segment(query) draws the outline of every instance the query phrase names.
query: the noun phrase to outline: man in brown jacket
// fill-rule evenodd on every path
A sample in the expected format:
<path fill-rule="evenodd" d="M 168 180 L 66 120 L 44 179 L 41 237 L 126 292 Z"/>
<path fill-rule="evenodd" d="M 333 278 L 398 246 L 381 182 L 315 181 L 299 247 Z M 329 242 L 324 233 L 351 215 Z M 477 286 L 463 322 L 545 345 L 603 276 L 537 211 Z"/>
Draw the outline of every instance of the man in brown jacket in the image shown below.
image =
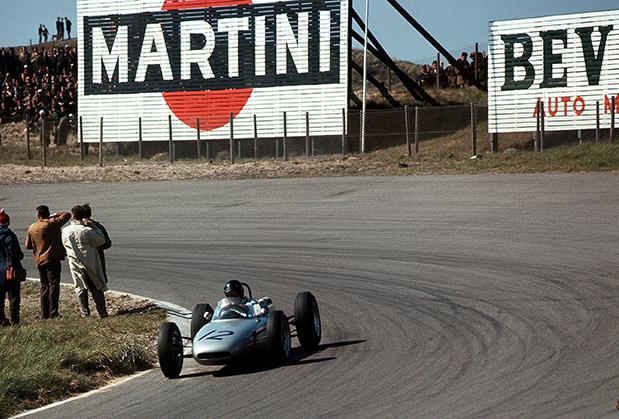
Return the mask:
<path fill-rule="evenodd" d="M 41 317 L 45 319 L 57 317 L 58 313 L 61 271 L 61 261 L 66 257 L 66 251 L 62 242 L 61 227 L 69 221 L 72 215 L 68 212 L 63 211 L 50 215 L 48 206 L 42 205 L 37 208 L 37 221 L 28 228 L 25 245 L 27 249 L 33 250 L 33 256 L 35 264 L 39 272 L 41 287 L 40 301 L 41 307 Z"/>

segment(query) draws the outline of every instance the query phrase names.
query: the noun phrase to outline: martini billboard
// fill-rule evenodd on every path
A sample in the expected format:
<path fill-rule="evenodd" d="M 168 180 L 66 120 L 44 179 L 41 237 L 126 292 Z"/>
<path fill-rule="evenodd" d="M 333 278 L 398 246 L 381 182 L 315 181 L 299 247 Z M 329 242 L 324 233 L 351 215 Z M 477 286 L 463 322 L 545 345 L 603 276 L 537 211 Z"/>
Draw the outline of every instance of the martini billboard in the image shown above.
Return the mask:
<path fill-rule="evenodd" d="M 612 104 L 612 98 L 619 94 L 619 10 L 490 22 L 489 65 L 489 132 L 506 132 L 535 131 L 537 123 L 537 100 L 544 104 L 545 130 L 562 130 L 595 129 L 599 109 L 600 126 L 607 129 L 610 125 Z M 614 109 L 619 113 L 619 98 Z"/>
<path fill-rule="evenodd" d="M 143 141 L 159 141 L 168 139 L 168 116 L 172 117 L 174 140 L 195 140 L 198 128 L 202 139 L 226 139 L 230 137 L 230 123 L 232 118 L 235 138 L 253 138 L 256 127 L 260 137 L 281 137 L 284 133 L 284 111 L 288 136 L 304 136 L 306 132 L 306 112 L 310 117 L 310 132 L 314 135 L 340 135 L 343 129 L 342 111 L 347 105 L 348 57 L 348 0 L 294 0 L 288 1 L 252 0 L 78 0 L 79 94 L 79 113 L 83 121 L 84 142 L 99 142 L 101 117 L 104 122 L 104 142 L 137 141 L 140 122 Z"/>

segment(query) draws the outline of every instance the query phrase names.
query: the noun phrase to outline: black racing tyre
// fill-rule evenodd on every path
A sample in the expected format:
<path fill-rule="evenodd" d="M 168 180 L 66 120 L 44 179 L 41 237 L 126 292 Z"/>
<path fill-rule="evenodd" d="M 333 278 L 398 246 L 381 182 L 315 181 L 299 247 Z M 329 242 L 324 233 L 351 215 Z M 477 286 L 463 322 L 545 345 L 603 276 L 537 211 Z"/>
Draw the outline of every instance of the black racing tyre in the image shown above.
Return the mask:
<path fill-rule="evenodd" d="M 295 302 L 295 321 L 298 338 L 302 348 L 306 350 L 312 350 L 317 348 L 321 339 L 321 323 L 319 311 L 316 299 L 309 291 L 297 294 Z"/>
<path fill-rule="evenodd" d="M 290 330 L 288 320 L 283 311 L 276 310 L 272 312 L 269 317 L 267 324 L 267 347 L 268 355 L 272 362 L 276 364 L 281 364 L 287 361 L 290 355 L 291 349 L 291 341 Z"/>
<path fill-rule="evenodd" d="M 212 307 L 208 304 L 197 304 L 194 308 L 192 312 L 191 322 L 190 329 L 190 334 L 192 341 L 200 329 L 209 322 L 204 317 L 205 313 L 209 312 L 212 316 L 213 312 Z"/>
<path fill-rule="evenodd" d="M 183 344 L 181 334 L 177 325 L 172 322 L 165 322 L 160 328 L 158 338 L 158 357 L 161 370 L 165 377 L 170 378 L 177 378 L 181 371 L 183 363 Z"/>

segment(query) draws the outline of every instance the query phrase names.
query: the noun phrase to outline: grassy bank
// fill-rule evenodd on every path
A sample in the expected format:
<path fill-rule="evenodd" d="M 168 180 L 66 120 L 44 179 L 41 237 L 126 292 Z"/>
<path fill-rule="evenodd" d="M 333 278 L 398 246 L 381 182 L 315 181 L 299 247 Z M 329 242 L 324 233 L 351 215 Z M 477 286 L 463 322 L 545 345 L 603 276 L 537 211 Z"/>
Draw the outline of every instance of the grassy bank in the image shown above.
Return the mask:
<path fill-rule="evenodd" d="M 0 329 L 0 409 L 0 417 L 5 417 L 23 410 L 38 407 L 60 399 L 96 388 L 114 378 L 151 367 L 156 360 L 155 341 L 158 328 L 165 317 L 165 313 L 148 302 L 107 295 L 110 317 L 103 319 L 96 318 L 82 319 L 79 315 L 75 293 L 71 287 L 61 287 L 61 318 L 50 320 L 38 320 L 38 283 L 27 282 L 22 289 L 22 324 L 18 327 L 7 327 Z"/>

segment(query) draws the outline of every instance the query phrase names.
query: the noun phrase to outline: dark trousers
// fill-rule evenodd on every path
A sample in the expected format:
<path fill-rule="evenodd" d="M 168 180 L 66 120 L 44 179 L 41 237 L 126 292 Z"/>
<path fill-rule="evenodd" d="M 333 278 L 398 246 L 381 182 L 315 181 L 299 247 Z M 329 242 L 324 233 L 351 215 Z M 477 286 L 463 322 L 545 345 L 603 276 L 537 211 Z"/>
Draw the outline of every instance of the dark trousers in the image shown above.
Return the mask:
<path fill-rule="evenodd" d="M 84 273 L 84 281 L 88 289 L 81 290 L 77 291 L 78 300 L 80 307 L 82 317 L 90 317 L 90 312 L 88 294 L 89 290 L 95 303 L 96 308 L 98 313 L 101 318 L 104 318 L 108 316 L 105 299 L 104 292 L 96 289 L 94 286 L 87 273 Z"/>
<path fill-rule="evenodd" d="M 12 325 L 18 324 L 20 320 L 20 281 L 4 281 L 4 285 L 0 285 L 0 325 L 6 324 L 5 310 L 4 312 L 5 304 L 5 299 L 8 295 L 10 315 L 10 321 Z"/>
<path fill-rule="evenodd" d="M 59 300 L 61 271 L 61 262 L 58 260 L 42 265 L 38 268 L 39 272 L 41 287 L 40 297 L 41 317 L 45 319 L 57 317 L 59 314 Z"/>

